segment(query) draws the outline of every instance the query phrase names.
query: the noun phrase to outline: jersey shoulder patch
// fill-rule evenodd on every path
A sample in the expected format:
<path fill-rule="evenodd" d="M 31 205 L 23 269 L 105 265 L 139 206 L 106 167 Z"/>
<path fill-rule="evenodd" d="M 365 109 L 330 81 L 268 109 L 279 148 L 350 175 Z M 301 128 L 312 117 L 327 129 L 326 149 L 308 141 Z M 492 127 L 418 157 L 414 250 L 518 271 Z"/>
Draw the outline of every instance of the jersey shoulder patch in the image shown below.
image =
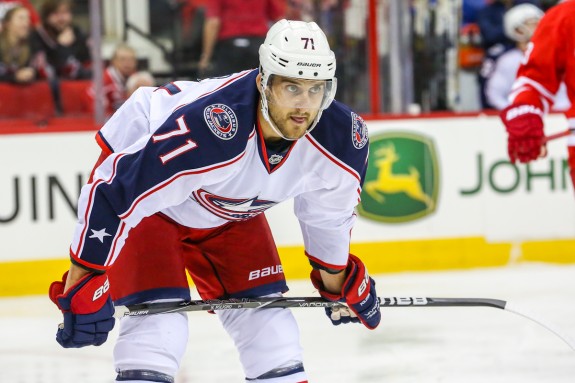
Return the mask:
<path fill-rule="evenodd" d="M 218 138 L 224 140 L 230 140 L 235 136 L 238 130 L 238 119 L 234 110 L 227 105 L 222 103 L 216 103 L 208 105 L 204 108 L 203 113 L 204 120 L 212 133 Z"/>
<path fill-rule="evenodd" d="M 369 138 L 367 126 L 365 122 L 361 116 L 353 111 L 346 105 L 340 102 L 334 101 L 329 108 L 324 111 L 317 125 L 310 134 L 319 144 L 337 158 L 351 167 L 361 175 L 365 172 L 366 161 L 369 142 Z"/>

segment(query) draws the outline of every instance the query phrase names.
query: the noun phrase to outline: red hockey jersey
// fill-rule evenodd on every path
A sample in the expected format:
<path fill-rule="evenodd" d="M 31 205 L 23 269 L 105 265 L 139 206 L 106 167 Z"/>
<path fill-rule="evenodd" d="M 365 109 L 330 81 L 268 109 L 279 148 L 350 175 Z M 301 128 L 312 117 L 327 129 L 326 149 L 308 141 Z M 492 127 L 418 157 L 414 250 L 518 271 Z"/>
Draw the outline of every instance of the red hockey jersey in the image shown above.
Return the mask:
<path fill-rule="evenodd" d="M 565 82 L 571 106 L 564 112 L 569 122 L 569 127 L 575 127 L 575 1 L 569 0 L 556 5 L 547 12 L 540 22 L 530 42 L 517 74 L 510 96 L 510 100 L 514 105 L 527 104 L 536 106 L 547 112 L 551 109 L 555 101 L 555 95 L 561 83 Z"/>

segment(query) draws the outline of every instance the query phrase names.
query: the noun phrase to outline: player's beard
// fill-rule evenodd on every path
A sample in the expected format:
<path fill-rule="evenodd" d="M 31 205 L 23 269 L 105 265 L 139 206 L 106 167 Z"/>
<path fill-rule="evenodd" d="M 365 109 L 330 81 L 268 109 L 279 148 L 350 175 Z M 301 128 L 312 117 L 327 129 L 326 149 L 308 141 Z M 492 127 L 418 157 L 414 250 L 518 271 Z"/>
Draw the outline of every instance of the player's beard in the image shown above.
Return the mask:
<path fill-rule="evenodd" d="M 285 139 L 296 140 L 304 136 L 311 125 L 318 112 L 317 110 L 313 110 L 313 112 L 294 109 L 290 109 L 287 113 L 279 108 L 270 107 L 268 111 L 270 118 L 272 122 L 283 136 Z M 301 122 L 296 122 L 297 120 L 301 120 Z"/>

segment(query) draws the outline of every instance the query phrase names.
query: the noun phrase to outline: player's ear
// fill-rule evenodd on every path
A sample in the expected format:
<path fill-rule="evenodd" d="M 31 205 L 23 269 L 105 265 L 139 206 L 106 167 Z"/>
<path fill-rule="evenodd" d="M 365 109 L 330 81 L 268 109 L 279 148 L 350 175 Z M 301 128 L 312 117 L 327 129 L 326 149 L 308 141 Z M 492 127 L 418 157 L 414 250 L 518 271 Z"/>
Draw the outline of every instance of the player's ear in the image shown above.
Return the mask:
<path fill-rule="evenodd" d="M 262 75 L 263 74 L 259 73 L 256 78 L 256 85 L 260 94 L 262 91 L 261 81 L 262 79 Z"/>

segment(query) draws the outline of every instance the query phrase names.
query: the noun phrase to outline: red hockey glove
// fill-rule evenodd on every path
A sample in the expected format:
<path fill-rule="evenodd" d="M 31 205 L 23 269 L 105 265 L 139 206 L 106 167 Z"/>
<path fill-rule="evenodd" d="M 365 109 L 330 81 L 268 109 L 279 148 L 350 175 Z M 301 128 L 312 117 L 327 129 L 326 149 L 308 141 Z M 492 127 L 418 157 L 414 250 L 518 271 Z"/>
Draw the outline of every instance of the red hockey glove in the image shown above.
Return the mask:
<path fill-rule="evenodd" d="M 64 324 L 59 326 L 56 337 L 57 342 L 64 348 L 77 348 L 92 345 L 99 346 L 107 340 L 108 333 L 113 329 L 115 323 L 114 314 L 114 307 L 109 292 L 109 284 L 107 275 L 89 274 L 81 279 L 64 294 L 64 289 L 67 273 L 66 271 L 61 281 L 52 282 L 49 291 L 49 296 L 62 312 L 64 316 Z"/>
<path fill-rule="evenodd" d="M 379 325 L 381 318 L 380 306 L 377 297 L 374 280 L 369 276 L 365 267 L 361 260 L 350 253 L 346 273 L 347 276 L 342 288 L 341 294 L 333 294 L 325 291 L 321 276 L 320 271 L 315 269 L 311 272 L 311 281 L 323 298 L 333 301 L 345 302 L 351 311 L 349 314 L 345 308 L 337 309 L 326 308 L 326 313 L 334 325 L 338 325 L 342 323 L 356 322 L 360 322 L 370 329 L 374 329 Z"/>
<path fill-rule="evenodd" d="M 543 128 L 543 112 L 537 107 L 530 105 L 513 105 L 508 107 L 501 112 L 500 117 L 508 133 L 508 153 L 510 161 L 514 164 L 518 159 L 522 164 L 531 161 L 545 154 L 545 148 Z"/>

